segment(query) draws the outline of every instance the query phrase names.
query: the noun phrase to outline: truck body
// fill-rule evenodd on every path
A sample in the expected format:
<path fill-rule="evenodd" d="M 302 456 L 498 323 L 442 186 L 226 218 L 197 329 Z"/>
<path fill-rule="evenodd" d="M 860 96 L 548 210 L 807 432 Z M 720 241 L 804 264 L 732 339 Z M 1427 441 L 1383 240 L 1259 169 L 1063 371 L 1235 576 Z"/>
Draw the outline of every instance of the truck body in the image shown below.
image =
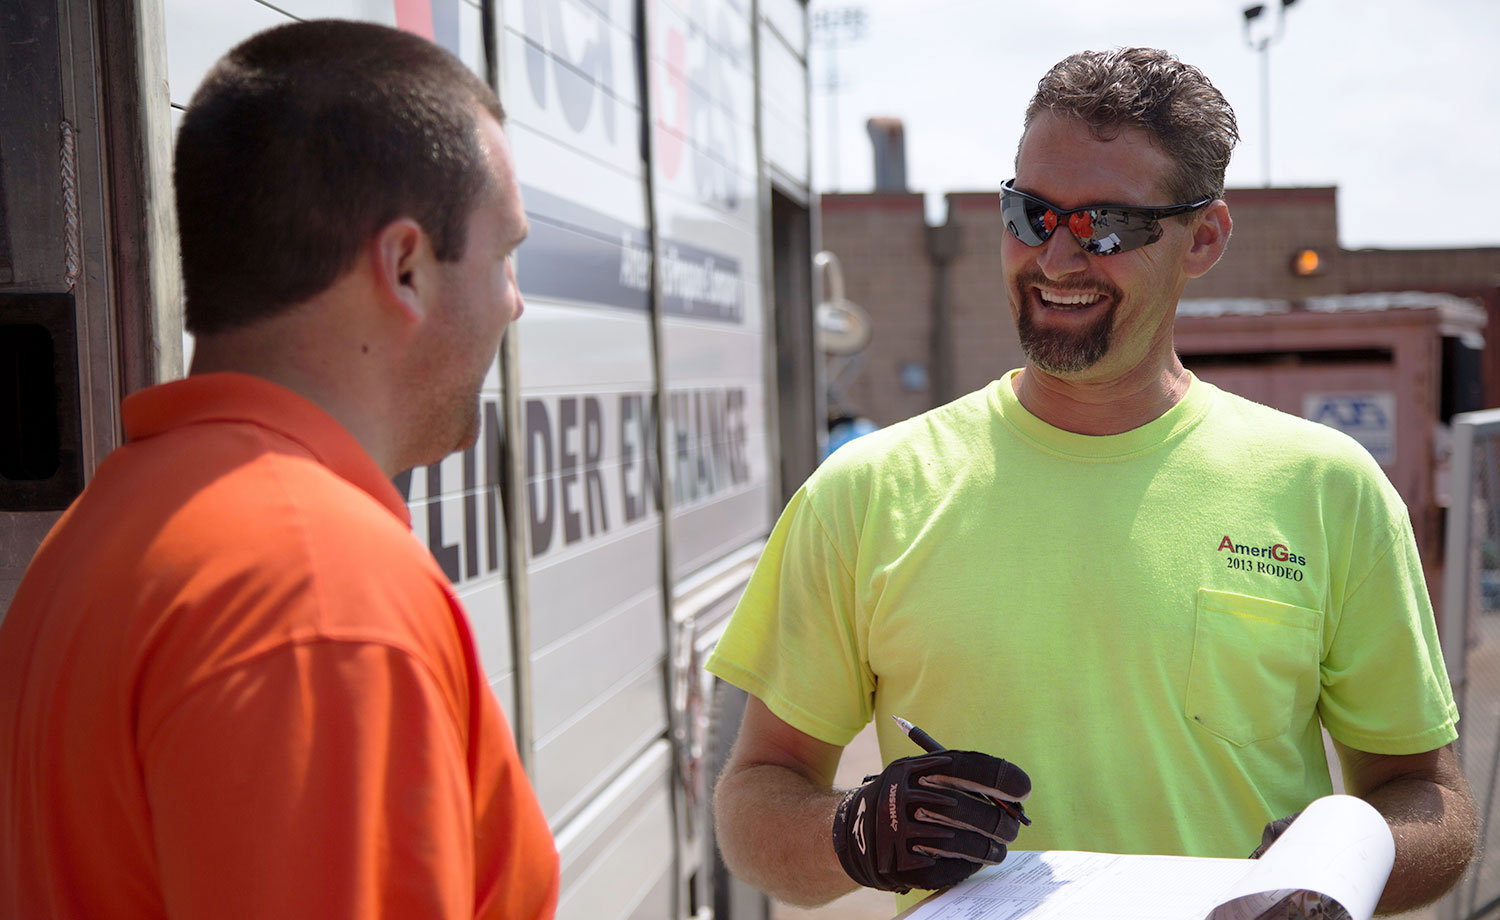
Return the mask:
<path fill-rule="evenodd" d="M 280 0 L 22 0 L 0 15 L 0 89 L 0 367 L 6 366 L 0 423 L 18 435 L 0 450 L 0 597 L 7 605 L 32 551 L 119 437 L 121 395 L 186 373 L 193 342 L 183 331 L 170 181 L 171 135 L 201 77 L 221 54 L 256 31 L 298 18 L 351 17 L 406 28 L 445 46 L 499 90 L 531 231 L 515 262 L 527 314 L 508 334 L 481 394 L 481 436 L 474 447 L 395 479 L 412 511 L 414 530 L 455 584 L 471 619 L 485 669 L 508 717 L 562 854 L 561 918 L 749 916 L 764 912 L 764 900 L 738 892 L 714 857 L 707 791 L 737 717 L 701 664 L 747 578 L 780 504 L 817 461 L 822 406 L 814 335 L 806 0 Z"/>

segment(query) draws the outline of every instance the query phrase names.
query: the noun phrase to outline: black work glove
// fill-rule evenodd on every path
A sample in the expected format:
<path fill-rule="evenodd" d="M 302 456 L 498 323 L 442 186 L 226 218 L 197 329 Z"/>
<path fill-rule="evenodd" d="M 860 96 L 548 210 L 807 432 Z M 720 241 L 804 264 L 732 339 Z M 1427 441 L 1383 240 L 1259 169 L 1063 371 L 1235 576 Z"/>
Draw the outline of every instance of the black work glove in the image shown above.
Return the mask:
<path fill-rule="evenodd" d="M 1261 844 L 1252 852 L 1249 858 L 1254 859 L 1260 858 L 1281 835 L 1286 831 L 1301 813 L 1300 811 L 1290 815 L 1267 823 L 1263 828 Z"/>
<path fill-rule="evenodd" d="M 1349 920 L 1349 912 L 1334 899 L 1313 891 L 1299 891 L 1288 895 L 1257 916 L 1256 920 Z M 1300 815 L 1300 811 L 1267 823 L 1263 829 L 1261 843 L 1250 855 L 1251 859 L 1260 859 Z"/>
<path fill-rule="evenodd" d="M 947 750 L 893 761 L 884 771 L 848 794 L 839 805 L 833 823 L 833 844 L 844 870 L 862 886 L 904 893 L 914 888 L 939 889 L 952 886 L 985 865 L 1001 863 L 1019 831 L 1018 818 L 990 797 L 1021 801 L 1032 791 L 1029 777 L 1016 765 L 980 752 Z"/>

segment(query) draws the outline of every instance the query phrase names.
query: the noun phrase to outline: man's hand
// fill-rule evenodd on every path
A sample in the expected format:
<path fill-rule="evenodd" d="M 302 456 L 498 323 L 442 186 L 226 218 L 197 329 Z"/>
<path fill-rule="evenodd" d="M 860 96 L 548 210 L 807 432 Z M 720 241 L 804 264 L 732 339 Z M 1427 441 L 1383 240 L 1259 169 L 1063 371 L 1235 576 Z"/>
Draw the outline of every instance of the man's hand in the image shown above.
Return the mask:
<path fill-rule="evenodd" d="M 1031 791 L 1030 779 L 1018 766 L 980 752 L 949 750 L 895 760 L 881 773 L 847 795 L 838 806 L 833 825 L 833 846 L 846 873 L 862 886 L 904 893 L 912 888 L 937 889 L 952 886 L 983 866 L 1000 863 L 1020 830 L 1017 818 L 995 800 L 1023 801 Z"/>
<path fill-rule="evenodd" d="M 1349 912 L 1334 899 L 1318 893 L 1304 890 L 1295 892 L 1283 898 L 1270 908 L 1258 915 L 1255 920 L 1349 920 Z M 1251 859 L 1260 859 L 1302 813 L 1300 811 L 1267 823 L 1263 828 L 1261 844 L 1249 855 Z"/>
<path fill-rule="evenodd" d="M 1260 845 L 1251 853 L 1249 859 L 1259 859 L 1270 847 L 1291 825 L 1301 813 L 1300 811 L 1270 822 L 1264 826 Z"/>

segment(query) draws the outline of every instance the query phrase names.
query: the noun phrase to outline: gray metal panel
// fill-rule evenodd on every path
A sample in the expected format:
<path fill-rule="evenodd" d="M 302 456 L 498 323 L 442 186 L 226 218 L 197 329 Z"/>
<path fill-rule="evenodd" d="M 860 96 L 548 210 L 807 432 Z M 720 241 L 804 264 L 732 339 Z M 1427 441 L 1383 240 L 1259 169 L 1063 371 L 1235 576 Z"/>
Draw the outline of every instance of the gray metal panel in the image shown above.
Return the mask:
<path fill-rule="evenodd" d="M 768 513 L 743 493 L 766 495 L 771 468 L 765 395 L 762 245 L 756 146 L 751 22 L 747 4 L 714 3 L 684 4 L 664 0 L 652 9 L 652 56 L 647 68 L 657 109 L 653 172 L 663 274 L 663 376 L 666 382 L 664 475 L 672 490 L 671 576 L 674 581 L 754 539 L 769 529 Z M 701 290 L 711 259 L 716 296 L 675 304 L 673 285 L 689 270 Z M 738 299 L 726 296 L 733 285 Z"/>
<path fill-rule="evenodd" d="M 809 187 L 809 142 L 808 75 L 805 60 L 774 31 L 763 26 L 761 34 L 762 122 L 763 153 L 768 163 L 777 168 L 785 177 L 793 179 L 803 192 Z"/>
<path fill-rule="evenodd" d="M 735 0 L 657 0 L 653 13 L 661 20 L 685 31 L 693 44 L 701 45 L 701 49 L 689 48 L 686 60 L 689 68 L 711 60 L 724 69 L 741 75 L 747 85 L 753 78 L 753 63 L 751 51 L 749 3 Z M 727 103 L 734 90 L 727 85 L 727 81 L 708 79 L 701 73 L 688 75 L 699 86 L 698 91 L 718 102 Z"/>
<path fill-rule="evenodd" d="M 664 740 L 648 748 L 615 783 L 600 792 L 576 821 L 556 831 L 561 861 L 562 890 L 557 915 L 560 920 L 609 920 L 640 917 L 662 920 L 671 916 L 673 830 L 670 808 L 670 748 Z"/>
<path fill-rule="evenodd" d="M 798 57 L 805 57 L 807 52 L 807 29 L 806 4 L 800 0 L 759 0 L 759 10 L 763 20 L 772 27 L 778 35 Z"/>
<path fill-rule="evenodd" d="M 592 622 L 621 597 L 639 597 L 659 589 L 660 530 L 653 526 L 598 545 L 590 550 L 589 565 L 595 573 L 608 573 L 608 577 L 580 577 L 578 566 L 562 565 L 539 566 L 531 570 L 530 579 L 533 608 L 532 639 L 535 649 L 545 649 Z"/>
<path fill-rule="evenodd" d="M 629 0 L 504 0 L 505 24 L 511 38 L 525 37 L 525 46 L 514 46 L 508 37 L 505 53 L 518 55 L 513 64 L 525 68 L 525 79 L 508 84 L 512 92 L 528 91 L 536 95 L 540 105 L 547 91 L 544 84 L 550 79 L 576 80 L 595 86 L 633 108 L 639 105 L 634 63 L 634 17 Z M 564 92 L 564 110 L 578 115 L 587 104 L 588 90 Z"/>
<path fill-rule="evenodd" d="M 664 635 L 659 618 L 661 600 L 654 588 L 616 610 L 594 619 L 588 626 L 533 654 L 533 677 L 536 694 L 535 715 L 536 734 L 540 742 L 566 730 L 579 715 L 603 705 L 612 693 L 636 680 L 638 676 L 658 666 L 664 653 Z M 647 712 L 661 707 L 646 706 L 643 712 L 628 719 L 643 724 L 652 721 Z M 608 754 L 597 743 L 596 755 Z"/>
<path fill-rule="evenodd" d="M 548 11 L 553 6 L 565 11 L 559 19 L 565 24 L 584 15 L 597 14 L 619 29 L 634 34 L 635 0 L 556 0 L 501 0 L 507 25 L 514 28 L 523 28 L 534 41 L 542 42 L 544 30 L 536 28 L 540 12 Z"/>
<path fill-rule="evenodd" d="M 712 217 L 691 213 L 705 207 L 719 216 L 730 215 L 753 236 L 755 224 L 755 162 L 753 77 L 749 65 L 750 32 L 748 19 L 729 11 L 725 3 L 696 4 L 702 14 L 693 21 L 668 2 L 655 6 L 648 73 L 656 102 L 654 147 L 661 235 L 666 239 L 689 240 L 749 262 L 754 257 L 753 247 L 742 255 L 698 234 L 701 227 L 681 222 L 684 208 L 697 221 Z"/>
<path fill-rule="evenodd" d="M 550 129 L 554 126 L 524 120 L 508 106 L 513 115 L 507 123 L 518 174 L 525 178 L 525 189 L 539 189 L 579 206 L 594 210 L 634 228 L 645 229 L 644 211 L 643 170 L 627 150 L 616 150 L 604 145 L 604 138 L 592 139 L 581 136 L 564 137 Z M 638 134 L 617 138 L 615 142 L 623 146 L 635 144 Z M 516 255 L 523 260 L 526 251 L 524 243 Z M 574 196 L 586 189 L 587 193 L 583 202 Z M 523 192 L 523 199 L 530 210 L 532 203 Z"/>
<path fill-rule="evenodd" d="M 655 741 L 661 739 L 666 730 L 664 674 L 658 666 L 639 673 L 630 683 L 614 689 L 591 709 L 581 713 L 550 737 L 539 737 L 535 754 L 536 772 L 534 781 L 540 802 L 554 828 L 569 821 L 596 798 L 599 791 L 609 784 Z"/>
<path fill-rule="evenodd" d="M 253 0 L 166 0 L 168 75 L 172 106 L 184 107 L 212 64 L 235 45 L 259 31 L 296 20 L 320 18 L 354 19 L 392 26 L 398 25 L 395 0 L 279 0 L 272 6 Z M 483 33 L 479 6 L 467 0 L 432 0 L 431 38 L 458 56 L 477 73 L 484 75 Z"/>
<path fill-rule="evenodd" d="M 515 666 L 510 619 L 509 586 L 506 580 L 494 577 L 461 598 L 487 678 L 508 715 L 514 711 L 514 690 Z"/>
<path fill-rule="evenodd" d="M 1495 667 L 1500 643 L 1495 547 L 1500 533 L 1500 408 L 1455 414 L 1451 421 L 1453 439 L 1441 601 L 1440 639 L 1460 718 L 1460 736 L 1456 745 L 1459 759 L 1481 809 L 1479 855 L 1459 885 L 1428 915 L 1448 920 L 1491 917 L 1500 895 L 1500 823 L 1494 811 L 1500 761 L 1500 671 Z"/>
<path fill-rule="evenodd" d="M 714 380 L 740 380 L 760 384 L 763 361 L 760 352 L 762 340 L 757 323 L 754 328 L 727 328 L 712 321 L 689 322 L 675 320 L 666 331 L 668 347 L 672 355 L 673 386 L 688 386 L 692 380 L 705 383 Z M 759 284 L 753 286 L 754 295 L 749 300 L 758 306 Z"/>
<path fill-rule="evenodd" d="M 680 578 L 705 564 L 766 534 L 771 526 L 769 484 L 762 479 L 752 488 L 706 506 L 685 510 L 675 516 L 673 557 L 676 576 Z"/>
<path fill-rule="evenodd" d="M 639 382 L 650 366 L 642 368 L 642 355 L 650 352 L 650 329 L 639 314 L 594 309 L 590 307 L 528 301 L 525 317 L 509 334 L 517 336 L 523 352 L 524 378 L 529 393 L 599 393 L 622 390 Z M 588 361 L 567 361 L 569 355 L 588 355 Z M 539 352 L 535 360 L 529 360 L 533 352 Z"/>
<path fill-rule="evenodd" d="M 516 732 L 518 725 L 516 707 L 517 683 L 515 672 L 511 672 L 501 677 L 490 680 L 490 686 L 497 698 L 512 730 Z"/>
<path fill-rule="evenodd" d="M 169 88 L 173 107 L 184 108 L 211 65 L 237 44 L 254 33 L 293 21 L 292 17 L 252 0 L 225 3 L 206 0 L 166 0 L 166 17 Z"/>
<path fill-rule="evenodd" d="M 644 893 L 629 915 L 630 920 L 658 920 L 669 915 L 672 903 L 673 879 L 670 872 L 659 877 L 654 887 Z M 737 918 L 725 918 L 725 920 L 737 920 Z"/>
<path fill-rule="evenodd" d="M 706 660 L 740 598 L 763 548 L 763 541 L 757 540 L 721 557 L 719 561 L 700 571 L 711 574 L 700 585 L 692 586 L 692 580 L 679 581 L 679 586 L 690 586 L 676 600 L 673 613 L 681 618 L 691 616 L 694 624 L 692 641 L 701 660 Z"/>
<path fill-rule="evenodd" d="M 634 169 L 639 159 L 639 150 L 628 142 L 639 135 L 639 104 L 634 93 L 632 80 L 596 68 L 585 71 L 559 57 L 542 53 L 529 38 L 507 31 L 501 64 L 513 73 L 520 70 L 524 76 L 511 76 L 511 95 L 506 107 L 533 127 L 546 131 L 556 137 L 570 139 L 577 133 L 603 138 L 608 144 L 586 143 L 582 146 L 593 156 L 607 156 L 610 149 L 622 155 L 613 161 L 624 169 Z M 601 43 L 598 47 L 611 49 L 608 59 L 629 61 L 629 36 L 607 28 L 601 38 L 614 41 L 614 46 Z M 617 66 L 606 63 L 598 67 Z"/>
<path fill-rule="evenodd" d="M 624 0 L 504 0 L 501 62 L 512 143 L 533 233 L 516 258 L 518 278 L 529 307 L 518 328 L 524 442 L 517 453 L 526 480 L 522 495 L 531 547 L 528 575 L 536 788 L 553 826 L 568 821 L 665 731 L 663 598 L 660 586 L 660 524 L 647 474 L 654 467 L 651 398 L 656 386 L 652 357 L 648 289 L 635 267 L 648 239 L 632 2 Z M 670 823 L 668 803 L 642 805 L 662 812 L 647 817 Z M 620 887 L 604 896 L 615 905 Z"/>
<path fill-rule="evenodd" d="M 149 385 L 178 379 L 184 374 L 182 292 L 177 220 L 171 176 L 172 142 L 175 132 L 168 88 L 165 14 L 162 0 L 138 0 L 132 3 L 100 6 L 98 20 L 108 48 L 101 74 L 92 75 L 110 89 L 105 95 L 108 144 L 111 150 L 109 187 L 111 196 L 116 315 L 119 323 L 120 379 L 122 392 L 130 393 Z M 120 50 L 133 45 L 134 55 Z"/>

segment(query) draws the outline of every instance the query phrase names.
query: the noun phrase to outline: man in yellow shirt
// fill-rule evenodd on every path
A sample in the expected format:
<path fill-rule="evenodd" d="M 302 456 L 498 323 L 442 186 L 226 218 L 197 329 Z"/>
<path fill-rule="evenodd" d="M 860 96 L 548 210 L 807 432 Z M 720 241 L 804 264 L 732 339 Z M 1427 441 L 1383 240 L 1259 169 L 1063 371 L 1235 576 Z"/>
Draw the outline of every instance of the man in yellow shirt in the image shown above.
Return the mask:
<path fill-rule="evenodd" d="M 754 696 L 716 797 L 720 842 L 730 868 L 783 900 L 819 904 L 860 884 L 902 892 L 901 906 L 1001 859 L 1017 836 L 1027 848 L 1246 857 L 1262 840 L 1262 830 L 1332 790 L 1319 726 L 1335 739 L 1349 791 L 1368 799 L 1392 823 L 1398 854 L 1380 909 L 1399 910 L 1435 899 L 1459 879 L 1476 845 L 1474 808 L 1452 750 L 1456 719 L 1409 521 L 1399 497 L 1369 455 L 1343 434 L 1245 401 L 1194 378 L 1176 358 L 1171 327 L 1185 282 L 1210 270 L 1225 249 L 1232 227 L 1222 182 L 1237 129 L 1229 105 L 1200 72 L 1157 50 L 1074 54 L 1045 75 L 1029 108 L 1015 172 L 997 202 L 1008 228 L 999 255 L 1027 364 L 978 392 L 841 448 L 791 500 L 709 668 Z M 887 770 L 853 791 L 830 788 L 842 747 L 874 717 Z M 955 751 L 922 755 L 889 716 L 906 716 Z M 1023 829 L 1010 803 L 1023 801 L 1034 824 Z"/>

